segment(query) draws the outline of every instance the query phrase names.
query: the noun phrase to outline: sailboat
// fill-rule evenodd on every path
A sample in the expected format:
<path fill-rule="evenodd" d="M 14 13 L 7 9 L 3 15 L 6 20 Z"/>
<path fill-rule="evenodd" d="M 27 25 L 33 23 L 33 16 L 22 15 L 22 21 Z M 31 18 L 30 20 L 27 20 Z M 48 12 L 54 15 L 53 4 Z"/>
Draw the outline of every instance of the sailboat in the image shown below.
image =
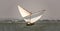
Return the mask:
<path fill-rule="evenodd" d="M 44 12 L 46 11 L 44 10 L 43 9 L 41 13 L 39 12 L 32 13 L 26 10 L 19 5 L 18 4 L 18 9 L 21 15 L 24 19 L 26 23 L 27 27 L 28 26 L 34 25 L 36 21 L 37 21 L 42 17 Z M 40 15 L 32 18 L 33 13 L 34 14 L 37 14 L 40 13 Z"/>

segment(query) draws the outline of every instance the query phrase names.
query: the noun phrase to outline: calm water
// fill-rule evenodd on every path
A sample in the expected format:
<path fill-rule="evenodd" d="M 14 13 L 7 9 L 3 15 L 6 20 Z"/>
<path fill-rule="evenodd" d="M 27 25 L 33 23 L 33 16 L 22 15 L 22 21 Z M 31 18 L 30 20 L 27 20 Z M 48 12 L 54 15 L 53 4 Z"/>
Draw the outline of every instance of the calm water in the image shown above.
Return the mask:
<path fill-rule="evenodd" d="M 31 26 L 26 26 L 26 24 L 24 23 L 0 23 L 0 31 L 60 31 L 60 23 L 35 23 L 35 25 Z"/>

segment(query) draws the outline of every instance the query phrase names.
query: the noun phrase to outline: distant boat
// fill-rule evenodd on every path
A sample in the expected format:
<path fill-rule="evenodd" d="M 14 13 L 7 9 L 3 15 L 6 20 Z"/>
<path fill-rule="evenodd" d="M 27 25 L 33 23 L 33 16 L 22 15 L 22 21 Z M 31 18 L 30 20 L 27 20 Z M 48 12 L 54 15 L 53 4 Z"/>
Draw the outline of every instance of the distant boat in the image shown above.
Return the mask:
<path fill-rule="evenodd" d="M 26 25 L 30 26 L 35 24 L 35 22 L 39 20 L 43 15 L 43 13 L 46 11 L 44 10 L 43 9 L 41 13 L 39 12 L 32 13 L 26 10 L 20 6 L 18 4 L 18 8 L 21 15 L 24 19 L 26 23 Z M 40 13 L 40 15 L 33 18 L 32 17 L 33 14 L 37 14 L 35 13 Z M 27 17 L 28 17 L 28 18 L 27 19 Z"/>

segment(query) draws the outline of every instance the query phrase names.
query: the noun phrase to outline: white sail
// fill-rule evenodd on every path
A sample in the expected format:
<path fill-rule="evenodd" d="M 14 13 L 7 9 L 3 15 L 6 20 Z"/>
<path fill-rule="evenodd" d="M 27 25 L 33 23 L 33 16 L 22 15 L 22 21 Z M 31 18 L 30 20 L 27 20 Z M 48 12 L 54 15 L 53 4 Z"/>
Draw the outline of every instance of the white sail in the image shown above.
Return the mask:
<path fill-rule="evenodd" d="M 32 13 L 30 13 L 25 10 L 20 6 L 18 5 L 19 12 L 21 13 L 22 17 L 25 17 L 30 15 Z"/>
<path fill-rule="evenodd" d="M 42 16 L 42 15 L 29 19 L 25 19 L 24 17 L 25 22 L 33 23 L 39 20 Z"/>
<path fill-rule="evenodd" d="M 30 22 L 33 23 L 39 20 L 43 15 L 42 15 L 32 18 Z"/>

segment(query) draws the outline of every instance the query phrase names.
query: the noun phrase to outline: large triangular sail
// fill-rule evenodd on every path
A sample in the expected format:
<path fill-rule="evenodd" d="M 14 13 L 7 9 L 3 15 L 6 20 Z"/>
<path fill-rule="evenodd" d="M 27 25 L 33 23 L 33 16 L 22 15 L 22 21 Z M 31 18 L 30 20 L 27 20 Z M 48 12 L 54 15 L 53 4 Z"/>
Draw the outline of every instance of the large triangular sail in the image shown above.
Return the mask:
<path fill-rule="evenodd" d="M 32 18 L 30 22 L 33 23 L 39 20 L 43 15 L 42 15 Z"/>
<path fill-rule="evenodd" d="M 39 20 L 43 15 L 41 15 L 30 19 L 26 19 L 24 18 L 25 21 L 31 23 L 33 23 Z"/>
<path fill-rule="evenodd" d="M 23 9 L 22 7 L 18 5 L 18 7 L 19 11 L 23 18 L 24 17 L 29 16 L 31 13 Z"/>

